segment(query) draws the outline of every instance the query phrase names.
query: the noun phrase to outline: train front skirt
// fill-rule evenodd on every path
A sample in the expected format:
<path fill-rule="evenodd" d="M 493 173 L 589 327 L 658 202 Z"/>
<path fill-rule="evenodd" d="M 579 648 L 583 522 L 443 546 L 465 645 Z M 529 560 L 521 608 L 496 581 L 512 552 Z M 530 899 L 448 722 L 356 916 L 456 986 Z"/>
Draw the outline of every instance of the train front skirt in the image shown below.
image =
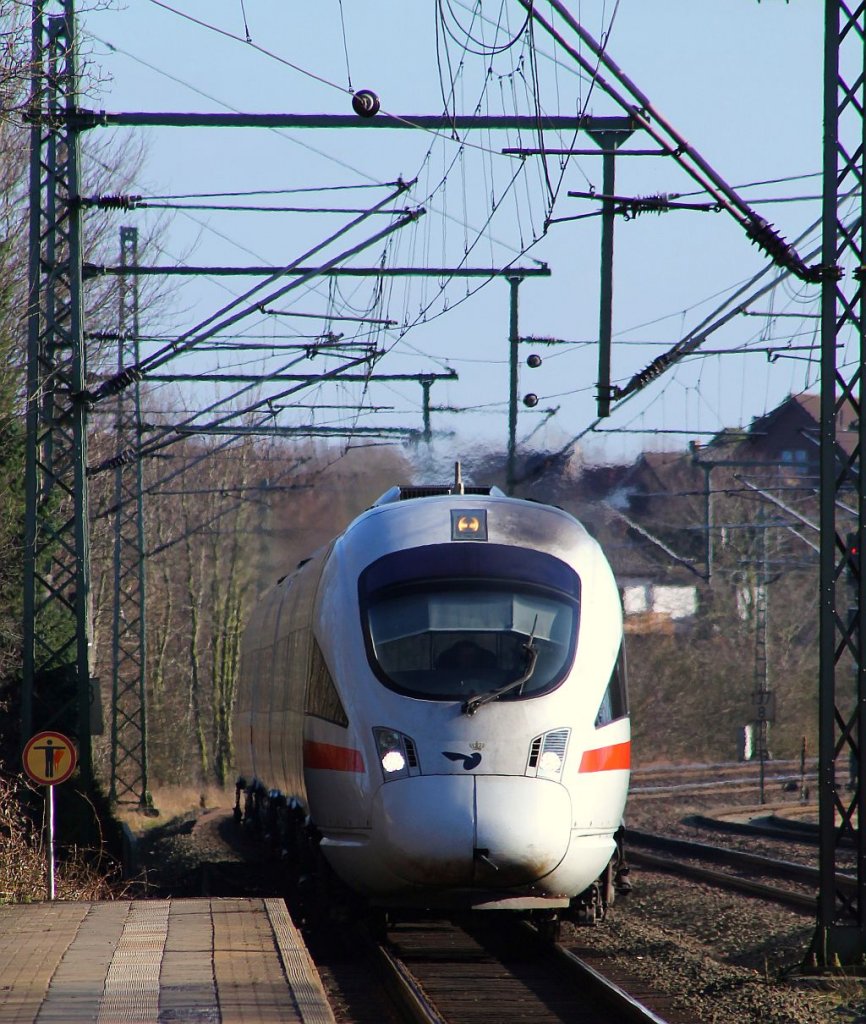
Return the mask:
<path fill-rule="evenodd" d="M 571 895 L 589 886 L 603 871 L 615 848 L 611 830 L 572 829 L 571 798 L 565 787 L 545 780 L 499 776 L 437 775 L 403 780 L 381 787 L 373 800 L 371 830 L 325 831 L 320 849 L 339 876 L 377 903 L 377 894 L 387 898 L 387 904 L 417 907 L 454 906 L 521 910 L 568 907 Z"/>

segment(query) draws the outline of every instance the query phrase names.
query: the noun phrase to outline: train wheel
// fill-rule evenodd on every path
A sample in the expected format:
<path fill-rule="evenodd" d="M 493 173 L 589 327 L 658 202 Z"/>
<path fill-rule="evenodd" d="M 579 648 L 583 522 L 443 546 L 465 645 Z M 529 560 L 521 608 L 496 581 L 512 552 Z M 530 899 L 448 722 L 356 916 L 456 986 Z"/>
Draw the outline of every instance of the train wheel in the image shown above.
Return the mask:
<path fill-rule="evenodd" d="M 546 943 L 555 943 L 559 941 L 561 933 L 561 921 L 556 914 L 543 918 L 533 922 L 541 940 Z"/>

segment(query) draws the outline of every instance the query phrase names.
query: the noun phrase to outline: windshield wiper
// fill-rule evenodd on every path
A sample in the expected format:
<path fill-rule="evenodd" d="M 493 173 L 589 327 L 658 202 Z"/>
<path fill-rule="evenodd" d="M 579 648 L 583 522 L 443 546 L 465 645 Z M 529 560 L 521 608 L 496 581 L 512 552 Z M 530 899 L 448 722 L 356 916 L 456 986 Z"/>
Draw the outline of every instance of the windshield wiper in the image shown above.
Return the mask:
<path fill-rule="evenodd" d="M 538 654 L 534 641 L 535 625 L 533 631 L 528 640 L 523 646 L 528 656 L 528 665 L 523 675 L 500 688 L 467 701 L 462 705 L 462 712 L 471 716 L 482 706 L 499 698 L 524 685 L 532 676 L 536 665 Z"/>

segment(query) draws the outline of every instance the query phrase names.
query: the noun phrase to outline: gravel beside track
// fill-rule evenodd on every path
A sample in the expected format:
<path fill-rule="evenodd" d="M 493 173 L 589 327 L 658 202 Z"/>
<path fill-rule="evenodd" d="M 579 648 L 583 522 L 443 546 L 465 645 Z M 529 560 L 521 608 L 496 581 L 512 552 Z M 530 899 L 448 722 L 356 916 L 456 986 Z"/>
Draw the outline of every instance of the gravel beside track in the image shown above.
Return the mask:
<path fill-rule="evenodd" d="M 815 915 L 681 879 L 667 873 L 632 867 L 633 892 L 618 900 L 600 928 L 575 932 L 575 948 L 587 947 L 623 959 L 639 975 L 677 995 L 673 1006 L 690 1011 L 696 1024 L 864 1024 L 866 1020 L 866 990 L 859 980 L 828 977 L 816 980 L 799 972 L 815 928 Z M 682 823 L 689 814 L 717 815 L 742 811 L 743 817 L 771 812 L 756 807 L 758 791 L 746 789 L 734 796 L 728 788 L 717 792 L 703 790 L 647 799 L 633 792 L 627 809 L 627 824 L 641 829 L 730 846 L 801 863 L 817 865 L 817 850 L 795 843 L 785 844 L 762 838 L 713 834 Z M 781 813 L 800 814 L 798 796 L 777 789 L 766 794 Z"/>

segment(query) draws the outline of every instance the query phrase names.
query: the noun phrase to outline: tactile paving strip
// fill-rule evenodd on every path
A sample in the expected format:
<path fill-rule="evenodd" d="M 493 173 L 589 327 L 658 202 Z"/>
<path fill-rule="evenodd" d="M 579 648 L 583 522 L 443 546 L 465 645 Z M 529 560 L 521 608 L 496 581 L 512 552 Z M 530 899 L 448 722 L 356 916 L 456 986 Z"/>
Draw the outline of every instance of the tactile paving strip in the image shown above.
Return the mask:
<path fill-rule="evenodd" d="M 281 1022 L 300 1024 L 301 1018 L 289 992 L 269 920 L 265 914 L 250 914 L 245 900 L 223 899 L 212 901 L 214 932 L 214 964 L 220 1010 L 223 1024 L 251 1024 L 255 1022 Z"/>
<path fill-rule="evenodd" d="M 96 1024 L 159 1024 L 160 969 L 167 937 L 170 902 L 163 901 L 143 901 L 132 903 L 107 973 Z"/>
<path fill-rule="evenodd" d="M 292 922 L 285 905 L 281 900 L 272 898 L 263 900 L 269 917 L 281 959 L 302 1020 L 306 1024 L 334 1024 L 334 1017 L 316 969 Z"/>

